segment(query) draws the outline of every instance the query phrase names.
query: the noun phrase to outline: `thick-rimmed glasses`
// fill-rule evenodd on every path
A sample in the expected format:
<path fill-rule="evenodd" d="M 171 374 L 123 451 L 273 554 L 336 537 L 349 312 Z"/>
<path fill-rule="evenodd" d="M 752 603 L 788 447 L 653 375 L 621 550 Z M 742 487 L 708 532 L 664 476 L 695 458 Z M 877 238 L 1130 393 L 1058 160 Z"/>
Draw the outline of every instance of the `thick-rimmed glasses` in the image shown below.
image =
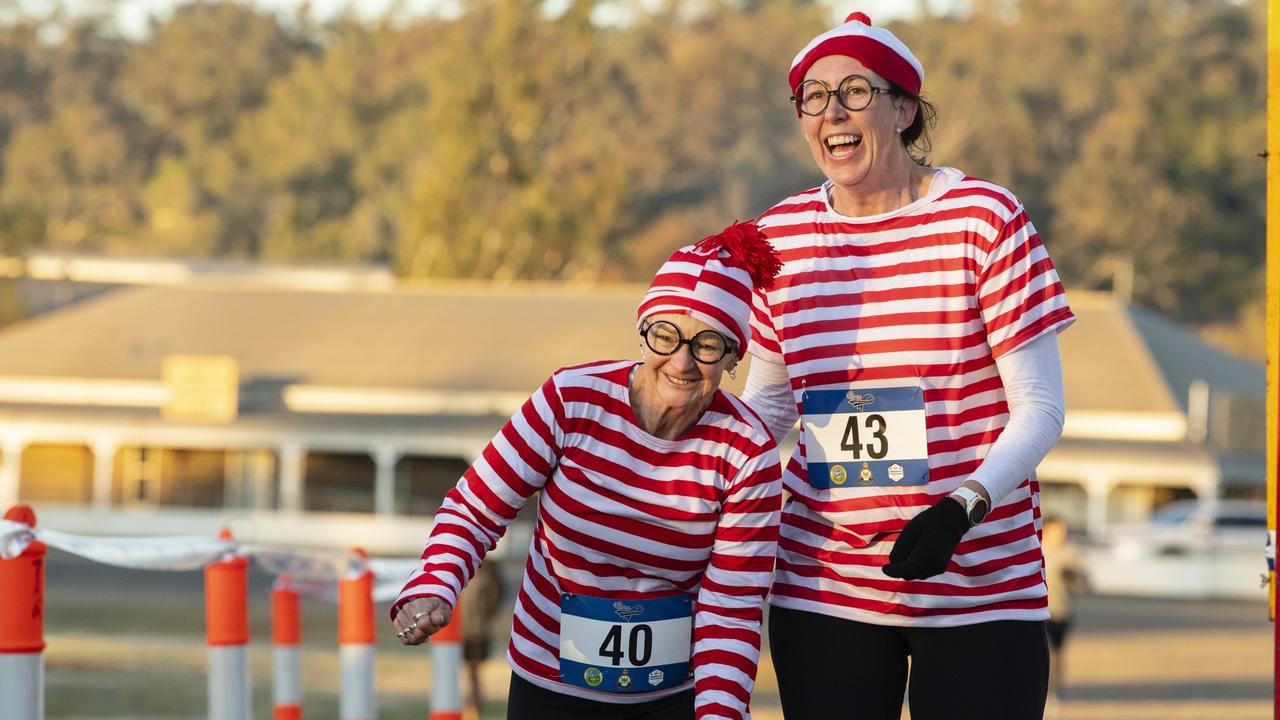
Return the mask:
<path fill-rule="evenodd" d="M 691 338 L 685 339 L 676 325 L 662 320 L 651 323 L 640 331 L 649 349 L 660 355 L 667 356 L 674 355 L 682 345 L 688 345 L 694 359 L 700 363 L 709 364 L 717 363 L 736 345 L 714 330 L 705 330 L 696 334 Z"/>
<path fill-rule="evenodd" d="M 834 91 L 821 80 L 808 80 L 801 84 L 797 91 L 790 99 L 803 114 L 811 116 L 821 115 L 827 110 L 832 96 L 836 96 L 841 106 L 850 111 L 861 111 L 869 105 L 876 94 L 884 94 L 893 92 L 888 88 L 880 88 L 873 86 L 867 78 L 859 75 L 850 75 L 842 80 Z"/>

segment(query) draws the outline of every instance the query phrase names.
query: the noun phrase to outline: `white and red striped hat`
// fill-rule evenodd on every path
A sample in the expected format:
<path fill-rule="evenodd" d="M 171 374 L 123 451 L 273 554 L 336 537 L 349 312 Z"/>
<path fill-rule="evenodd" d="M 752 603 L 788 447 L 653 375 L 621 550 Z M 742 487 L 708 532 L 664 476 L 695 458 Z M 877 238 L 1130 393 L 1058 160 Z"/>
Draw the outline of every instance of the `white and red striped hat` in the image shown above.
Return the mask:
<path fill-rule="evenodd" d="M 789 84 L 794 95 L 810 67 L 820 58 L 831 55 L 844 55 L 856 59 L 869 69 L 918 97 L 923 84 L 924 74 L 922 65 L 909 49 L 888 30 L 872 26 L 868 16 L 860 12 L 854 12 L 847 17 L 844 23 L 815 37 L 794 57 L 789 74 Z"/>
<path fill-rule="evenodd" d="M 722 231 L 676 251 L 660 268 L 638 308 L 638 329 L 646 318 L 659 314 L 682 314 L 696 318 L 737 343 L 739 360 L 746 354 L 753 290 L 770 288 L 781 266 L 778 256 L 754 222 L 734 223 Z"/>

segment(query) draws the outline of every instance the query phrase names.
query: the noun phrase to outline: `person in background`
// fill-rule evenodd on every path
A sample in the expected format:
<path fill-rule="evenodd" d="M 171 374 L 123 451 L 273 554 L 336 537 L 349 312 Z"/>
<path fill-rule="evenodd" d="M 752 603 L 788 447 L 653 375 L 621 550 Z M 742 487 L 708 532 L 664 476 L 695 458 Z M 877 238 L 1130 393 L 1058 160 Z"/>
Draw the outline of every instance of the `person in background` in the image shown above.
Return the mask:
<path fill-rule="evenodd" d="M 802 436 L 783 475 L 788 497 L 783 511 L 776 578 L 771 590 L 770 645 L 787 720 L 821 719 L 898 720 L 907 687 L 912 720 L 1030 720 L 1043 714 L 1048 682 L 1047 598 L 1038 533 L 1039 507 L 1035 468 L 1061 435 L 1064 407 L 1057 335 L 1075 320 L 1050 257 L 1017 196 L 991 182 L 924 162 L 934 110 L 921 95 L 925 71 L 908 46 L 859 12 L 813 39 L 794 57 L 788 77 L 798 129 L 827 182 L 782 200 L 758 220 L 784 262 L 775 287 L 758 293 L 753 321 L 752 362 L 743 398 L 781 438 L 800 419 Z M 991 96 L 976 80 L 967 90 L 981 101 Z"/>
<path fill-rule="evenodd" d="M 445 498 L 416 570 L 390 611 L 398 636 L 404 644 L 418 645 L 448 622 L 455 599 L 531 495 L 541 492 L 533 537 L 516 603 L 508 655 L 512 670 L 507 717 L 516 720 L 748 718 L 758 659 L 764 598 L 772 576 L 781 503 L 780 467 L 776 444 L 756 414 L 718 385 L 746 354 L 752 291 L 770 285 L 779 261 L 755 225 L 744 222 L 675 252 L 659 271 L 637 310 L 643 360 L 604 361 L 557 370 L 508 422 Z M 545 331 L 552 334 L 566 318 L 547 318 Z M 518 356 L 520 348 L 494 348 Z"/>
<path fill-rule="evenodd" d="M 1044 516 L 1042 532 L 1042 542 L 1050 619 L 1046 625 L 1050 648 L 1049 709 L 1047 716 L 1056 714 L 1058 702 L 1064 681 L 1062 650 L 1074 620 L 1074 598 L 1088 590 L 1088 582 L 1085 567 L 1074 546 L 1070 541 L 1068 527 L 1061 518 L 1054 516 Z"/>
<path fill-rule="evenodd" d="M 491 654 L 495 620 L 505 595 L 497 561 L 491 559 L 477 566 L 475 574 L 460 596 L 460 601 L 465 607 L 462 617 L 462 651 L 468 684 L 468 693 L 465 717 L 472 720 L 482 717 L 484 700 L 480 678 L 480 666 Z"/>

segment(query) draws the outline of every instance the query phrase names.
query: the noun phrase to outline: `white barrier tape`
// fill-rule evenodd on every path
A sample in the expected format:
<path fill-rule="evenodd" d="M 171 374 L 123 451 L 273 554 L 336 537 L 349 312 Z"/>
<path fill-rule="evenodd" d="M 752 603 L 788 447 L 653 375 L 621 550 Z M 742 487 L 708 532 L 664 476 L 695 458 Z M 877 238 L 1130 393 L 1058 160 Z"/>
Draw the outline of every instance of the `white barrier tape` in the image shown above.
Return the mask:
<path fill-rule="evenodd" d="M 235 542 L 211 537 L 197 536 L 131 538 L 81 536 L 0 519 L 0 558 L 12 559 L 20 555 L 33 540 L 39 540 L 52 547 L 105 564 L 128 568 L 158 570 L 190 570 L 199 568 L 238 550 Z M 288 574 L 292 580 L 292 589 L 308 597 L 337 603 L 337 581 L 353 570 L 350 555 L 286 551 L 252 546 L 241 546 L 238 551 L 270 573 L 278 575 Z M 397 597 L 409 576 L 422 565 L 419 558 L 370 558 L 366 566 L 374 573 L 373 599 L 377 602 L 389 602 Z"/>
<path fill-rule="evenodd" d="M 1277 551 L 1277 530 L 1270 530 L 1268 534 L 1266 552 L 1266 558 L 1269 571 L 1273 571 L 1276 569 Z"/>
<path fill-rule="evenodd" d="M 289 575 L 293 583 L 334 583 L 344 574 L 348 566 L 348 560 L 345 554 L 333 554 L 295 552 L 255 546 L 242 546 L 241 553 L 250 558 L 263 569 L 275 575 Z"/>
<path fill-rule="evenodd" d="M 381 603 L 394 601 L 400 594 L 405 584 L 413 572 L 422 568 L 422 560 L 418 558 L 370 558 L 369 567 L 373 571 L 375 579 L 372 595 L 374 601 Z"/>
<path fill-rule="evenodd" d="M 0 559 L 10 560 L 20 556 L 35 538 L 30 526 L 10 520 L 0 519 Z"/>
<path fill-rule="evenodd" d="M 235 551 L 235 542 L 206 536 L 179 536 L 147 538 L 125 538 L 80 536 L 37 527 L 33 531 L 37 539 L 52 547 L 104 564 L 137 569 L 162 570 L 191 570 L 198 569 Z"/>
<path fill-rule="evenodd" d="M 251 546 L 241 547 L 241 552 L 267 571 L 277 575 L 288 574 L 296 591 L 303 595 L 335 603 L 337 598 L 336 583 L 341 579 L 351 577 L 352 573 L 362 572 L 363 568 L 353 566 L 351 557 L 347 554 L 304 553 Z M 374 573 L 373 599 L 377 602 L 388 602 L 397 598 L 403 586 L 413 571 L 420 568 L 422 561 L 417 558 L 369 558 L 366 567 Z"/>
<path fill-rule="evenodd" d="M 24 524 L 0 519 L 0 558 L 13 559 L 22 553 L 32 540 L 38 540 L 49 546 L 105 564 L 131 568 L 159 570 L 184 570 L 197 569 L 235 550 L 235 544 L 230 541 L 201 536 L 160 537 L 154 538 L 124 538 L 81 536 L 43 528 L 32 528 Z"/>

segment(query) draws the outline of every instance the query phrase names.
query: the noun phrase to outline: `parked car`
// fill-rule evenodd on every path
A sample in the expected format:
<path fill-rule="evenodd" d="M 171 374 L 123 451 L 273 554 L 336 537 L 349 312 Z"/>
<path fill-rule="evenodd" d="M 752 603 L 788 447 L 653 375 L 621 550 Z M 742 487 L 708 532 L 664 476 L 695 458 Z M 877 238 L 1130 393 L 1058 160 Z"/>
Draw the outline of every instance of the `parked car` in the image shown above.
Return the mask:
<path fill-rule="evenodd" d="M 1172 597 L 1266 599 L 1267 592 L 1262 581 L 1266 573 L 1267 511 L 1262 501 L 1222 500 L 1210 502 L 1187 500 L 1174 502 L 1160 508 L 1146 523 L 1116 526 L 1110 531 L 1105 545 L 1092 548 L 1086 554 L 1094 591 L 1104 594 L 1146 595 Z"/>
<path fill-rule="evenodd" d="M 1161 507 L 1144 524 L 1116 526 L 1109 535 L 1117 553 L 1123 556 L 1179 556 L 1229 549 L 1240 549 L 1262 553 L 1265 549 L 1267 526 L 1267 512 L 1265 503 L 1260 501 L 1226 500 L 1208 503 L 1197 500 L 1179 500 Z"/>

